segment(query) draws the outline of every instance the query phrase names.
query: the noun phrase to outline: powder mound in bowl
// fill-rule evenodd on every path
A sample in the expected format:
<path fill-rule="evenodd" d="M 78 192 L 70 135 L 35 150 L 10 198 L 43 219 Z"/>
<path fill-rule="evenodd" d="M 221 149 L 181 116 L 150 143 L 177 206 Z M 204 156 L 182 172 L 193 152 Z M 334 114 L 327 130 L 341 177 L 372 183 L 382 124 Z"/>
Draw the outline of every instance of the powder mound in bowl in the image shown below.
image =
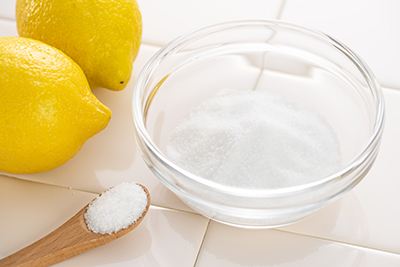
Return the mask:
<path fill-rule="evenodd" d="M 166 155 L 174 163 L 192 173 L 207 179 L 226 185 L 245 188 L 278 188 L 294 186 L 311 182 L 332 174 L 340 168 L 341 158 L 340 146 L 334 131 L 322 115 L 298 103 L 291 102 L 284 98 L 260 91 L 243 91 L 229 90 L 224 93 L 208 100 L 193 109 L 176 127 L 171 133 L 170 142 L 166 148 Z"/>
<path fill-rule="evenodd" d="M 147 195 L 143 188 L 139 185 L 134 183 L 121 183 L 104 192 L 90 203 L 84 216 L 88 229 L 95 233 L 106 234 L 111 234 L 127 228 L 138 220 L 142 215 L 146 209 L 148 200 L 147 199 Z"/>

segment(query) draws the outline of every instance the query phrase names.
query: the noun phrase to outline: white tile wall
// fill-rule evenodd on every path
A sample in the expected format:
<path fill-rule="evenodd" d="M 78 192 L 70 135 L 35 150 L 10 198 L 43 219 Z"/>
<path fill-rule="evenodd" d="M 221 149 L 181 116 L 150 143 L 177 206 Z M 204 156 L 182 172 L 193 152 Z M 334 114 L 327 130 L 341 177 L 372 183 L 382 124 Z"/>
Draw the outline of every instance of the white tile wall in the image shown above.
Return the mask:
<path fill-rule="evenodd" d="M 0 14 L 0 18 L 10 20 L 14 20 L 15 18 L 15 8 L 16 0 L 1 0 Z"/>
<path fill-rule="evenodd" d="M 354 0 L 350 1 L 344 0 L 329 1 L 309 0 L 287 0 L 282 16 L 283 20 L 294 22 L 302 24 L 319 29 L 343 42 L 358 53 L 367 63 L 372 68 L 381 84 L 386 87 L 400 88 L 400 76 L 398 75 L 400 63 L 400 37 L 399 32 L 400 18 L 399 14 L 400 8 L 400 1 L 396 0 Z"/>
<path fill-rule="evenodd" d="M 277 17 L 283 4 L 283 0 L 211 0 L 193 1 L 171 0 L 167 1 L 163 0 L 137 0 L 142 12 L 144 32 L 143 35 L 143 42 L 147 44 L 159 45 L 163 45 L 182 34 L 195 29 L 201 27 L 214 23 L 235 19 L 254 18 L 272 19 Z"/>

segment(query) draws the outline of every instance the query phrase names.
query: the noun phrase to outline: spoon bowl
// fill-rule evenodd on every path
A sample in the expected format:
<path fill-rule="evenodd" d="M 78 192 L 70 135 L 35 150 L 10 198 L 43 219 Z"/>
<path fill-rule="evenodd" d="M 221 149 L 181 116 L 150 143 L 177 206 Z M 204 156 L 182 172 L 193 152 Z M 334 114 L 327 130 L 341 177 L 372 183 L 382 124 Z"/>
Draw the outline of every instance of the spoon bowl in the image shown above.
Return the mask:
<path fill-rule="evenodd" d="M 0 261 L 0 266 L 48 266 L 72 257 L 110 242 L 128 233 L 137 227 L 141 222 L 145 216 L 149 208 L 150 202 L 150 194 L 145 186 L 138 184 L 145 192 L 147 196 L 147 206 L 141 217 L 128 227 L 112 234 L 101 234 L 95 233 L 89 230 L 85 221 L 84 215 L 90 203 L 85 206 L 70 219 L 58 228 L 38 241 L 1 260 Z"/>

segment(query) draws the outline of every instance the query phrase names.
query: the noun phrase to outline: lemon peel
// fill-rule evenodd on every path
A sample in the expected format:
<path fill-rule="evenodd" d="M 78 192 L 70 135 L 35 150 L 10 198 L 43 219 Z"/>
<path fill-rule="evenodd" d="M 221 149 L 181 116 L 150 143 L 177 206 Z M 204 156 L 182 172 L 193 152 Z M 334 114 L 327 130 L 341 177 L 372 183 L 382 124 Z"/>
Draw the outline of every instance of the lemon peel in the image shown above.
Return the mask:
<path fill-rule="evenodd" d="M 85 141 L 106 128 L 111 118 L 111 111 L 92 94 L 86 78 L 82 70 L 73 60 L 57 49 L 39 41 L 21 37 L 0 37 L 0 171 L 10 173 L 34 173 L 47 171 L 55 168 L 63 164 L 73 157 L 81 148 Z"/>

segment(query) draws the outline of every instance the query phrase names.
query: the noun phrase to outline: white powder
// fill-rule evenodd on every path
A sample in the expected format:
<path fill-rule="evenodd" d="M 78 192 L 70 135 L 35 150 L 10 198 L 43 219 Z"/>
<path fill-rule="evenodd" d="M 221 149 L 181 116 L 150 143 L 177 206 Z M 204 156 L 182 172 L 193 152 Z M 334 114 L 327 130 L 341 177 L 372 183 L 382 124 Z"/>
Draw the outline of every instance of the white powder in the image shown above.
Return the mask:
<path fill-rule="evenodd" d="M 87 225 L 90 230 L 95 233 L 106 234 L 110 234 L 127 228 L 138 220 L 146 209 L 147 203 L 147 195 L 143 188 L 139 185 L 134 183 L 121 183 L 106 191 L 90 203 L 84 216 Z"/>
<path fill-rule="evenodd" d="M 172 162 L 194 174 L 222 184 L 246 188 L 278 188 L 303 184 L 314 181 L 333 173 L 339 169 L 341 160 L 340 145 L 332 128 L 319 113 L 312 111 L 297 103 L 290 102 L 283 98 L 265 92 L 253 91 L 231 91 L 213 98 L 194 108 L 182 122 L 172 131 L 166 153 Z"/>

